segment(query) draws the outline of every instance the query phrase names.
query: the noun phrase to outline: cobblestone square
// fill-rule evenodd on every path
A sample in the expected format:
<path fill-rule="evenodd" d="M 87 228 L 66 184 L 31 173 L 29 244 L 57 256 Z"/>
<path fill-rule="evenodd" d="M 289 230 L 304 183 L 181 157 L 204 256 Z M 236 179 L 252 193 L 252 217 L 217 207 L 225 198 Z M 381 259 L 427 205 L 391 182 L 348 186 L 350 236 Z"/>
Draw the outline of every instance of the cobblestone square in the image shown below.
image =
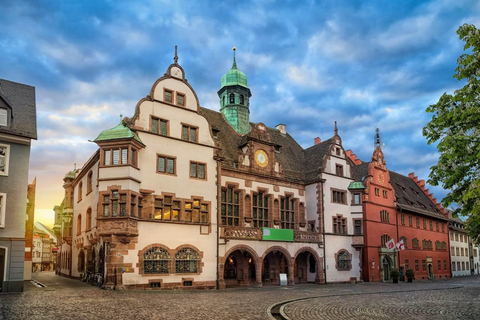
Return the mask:
<path fill-rule="evenodd" d="M 191 319 L 275 319 L 267 312 L 275 305 L 286 302 L 278 308 L 285 319 L 480 319 L 480 276 L 472 276 L 432 281 L 416 281 L 412 283 L 367 283 L 361 284 L 299 285 L 292 287 L 266 286 L 262 288 L 239 288 L 216 291 L 212 290 L 175 290 L 165 291 L 141 290 L 106 291 L 76 280 L 59 277 L 50 272 L 42 272 L 32 277 L 47 287 L 40 288 L 26 281 L 24 293 L 0 295 L 0 319 Z"/>

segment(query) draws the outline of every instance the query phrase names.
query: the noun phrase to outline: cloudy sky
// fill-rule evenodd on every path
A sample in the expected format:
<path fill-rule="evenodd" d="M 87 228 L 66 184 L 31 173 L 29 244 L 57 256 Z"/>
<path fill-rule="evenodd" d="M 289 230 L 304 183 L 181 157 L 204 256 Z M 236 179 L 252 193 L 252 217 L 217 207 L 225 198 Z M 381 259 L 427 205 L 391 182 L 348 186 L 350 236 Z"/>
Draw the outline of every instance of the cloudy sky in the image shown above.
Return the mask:
<path fill-rule="evenodd" d="M 44 1 L 2 0 L 2 22 L 0 26 L 0 78 L 36 86 L 38 140 L 32 143 L 30 181 L 37 177 L 36 216 L 40 219 L 53 216 L 52 207 L 61 203 L 63 196 L 62 180 L 66 172 L 82 165 L 98 147 L 91 142 L 101 131 L 118 124 L 120 114 L 132 116 L 137 102 L 149 93 L 151 86 L 173 61 L 174 46 L 178 45 L 179 62 L 186 72 L 186 77 L 197 93 L 203 107 L 219 110 L 217 93 L 222 75 L 230 69 L 232 62 L 232 46 L 236 46 L 237 66 L 246 74 L 253 95 L 250 101 L 251 121 L 264 123 L 272 127 L 280 123 L 286 124 L 288 132 L 304 147 L 310 147 L 317 136 L 325 140 L 333 135 L 333 124 L 337 120 L 344 147 L 353 150 L 361 159 L 369 161 L 372 153 L 375 128 L 380 128 L 384 142 L 387 167 L 405 175 L 412 171 L 425 180 L 438 158 L 435 146 L 428 146 L 421 131 L 432 116 L 424 112 L 427 106 L 436 102 L 444 92 L 452 93 L 463 85 L 452 78 L 458 56 L 463 52 L 463 45 L 455 32 L 464 23 L 480 25 L 480 4 L 474 0 L 404 1 L 176 1 Z M 446 193 L 438 187 L 431 189 L 440 200 Z"/>

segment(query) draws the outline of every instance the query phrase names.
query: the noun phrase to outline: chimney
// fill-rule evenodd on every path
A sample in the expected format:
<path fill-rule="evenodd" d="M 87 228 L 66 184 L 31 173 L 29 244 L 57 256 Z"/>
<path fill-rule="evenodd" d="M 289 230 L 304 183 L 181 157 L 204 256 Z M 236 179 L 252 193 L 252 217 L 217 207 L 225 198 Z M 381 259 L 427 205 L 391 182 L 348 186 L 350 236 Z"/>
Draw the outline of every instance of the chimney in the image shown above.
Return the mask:
<path fill-rule="evenodd" d="M 286 131 L 286 125 L 284 124 L 278 124 L 275 128 L 279 131 L 280 131 L 280 133 L 284 134 L 288 133 Z"/>
<path fill-rule="evenodd" d="M 321 139 L 319 137 L 315 137 L 317 138 L 314 138 L 314 145 L 320 144 L 321 143 Z"/>

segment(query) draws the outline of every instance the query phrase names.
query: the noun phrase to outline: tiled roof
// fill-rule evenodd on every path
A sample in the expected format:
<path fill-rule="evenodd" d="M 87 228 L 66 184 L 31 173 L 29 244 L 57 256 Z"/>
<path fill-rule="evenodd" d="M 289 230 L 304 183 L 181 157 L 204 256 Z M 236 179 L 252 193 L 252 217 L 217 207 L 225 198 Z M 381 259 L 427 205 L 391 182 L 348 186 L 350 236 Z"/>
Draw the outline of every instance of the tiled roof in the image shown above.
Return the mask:
<path fill-rule="evenodd" d="M 133 131 L 130 128 L 126 127 L 122 122 L 113 128 L 102 131 L 99 135 L 94 141 L 95 142 L 111 140 L 126 139 L 130 139 L 132 138 L 143 144 L 138 135 Z"/>
<path fill-rule="evenodd" d="M 394 189 L 397 200 L 397 206 L 401 209 L 443 220 L 448 220 L 448 218 L 441 213 L 432 201 L 416 183 L 412 178 L 402 175 L 392 171 L 389 171 L 391 184 Z"/>
<path fill-rule="evenodd" d="M 33 139 L 37 139 L 36 109 L 35 98 L 35 88 L 28 85 L 17 83 L 2 79 L 0 79 L 0 99 L 5 100 L 8 105 L 12 108 L 13 117 L 9 126 L 5 127 L 0 127 L 0 133 L 7 133 Z"/>
<path fill-rule="evenodd" d="M 368 174 L 368 168 L 370 163 L 368 162 L 364 162 L 359 165 L 352 166 L 352 169 L 353 177 L 355 180 L 356 181 L 363 182 L 363 181 Z"/>
<path fill-rule="evenodd" d="M 223 163 L 224 166 L 235 167 L 237 161 L 241 153 L 240 147 L 245 144 L 250 136 L 249 134 L 242 136 L 237 133 L 228 123 L 220 112 L 201 107 L 200 110 L 212 127 L 212 130 L 217 132 L 217 142 L 222 150 L 221 155 L 227 159 Z M 304 180 L 304 175 L 303 171 L 304 165 L 304 149 L 288 134 L 282 134 L 279 130 L 272 128 L 267 128 L 272 143 L 280 147 L 278 153 L 276 153 L 276 160 L 282 165 L 285 178 L 300 181 Z M 253 129 L 255 125 L 251 123 Z"/>
<path fill-rule="evenodd" d="M 317 178 L 318 174 L 322 172 L 324 168 L 323 168 L 325 157 L 329 154 L 330 148 L 333 143 L 333 137 L 320 143 L 310 147 L 305 150 L 305 165 L 304 169 L 306 174 L 305 175 L 306 180 L 309 181 L 313 180 Z"/>

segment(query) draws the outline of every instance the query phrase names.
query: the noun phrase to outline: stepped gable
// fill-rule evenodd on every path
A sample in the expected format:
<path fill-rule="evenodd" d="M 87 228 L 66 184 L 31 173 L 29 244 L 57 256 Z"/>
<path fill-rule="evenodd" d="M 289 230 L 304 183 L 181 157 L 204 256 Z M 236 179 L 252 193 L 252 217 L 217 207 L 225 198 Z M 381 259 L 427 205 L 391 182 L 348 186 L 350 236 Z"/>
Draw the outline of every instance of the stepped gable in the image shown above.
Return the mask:
<path fill-rule="evenodd" d="M 247 143 L 249 138 L 256 139 L 254 133 L 255 123 L 250 123 L 252 130 L 247 134 L 243 136 L 237 133 L 225 119 L 222 113 L 205 108 L 200 107 L 201 112 L 210 124 L 214 135 L 217 136 L 216 142 L 218 142 L 221 149 L 220 155 L 226 158 L 223 164 L 230 167 L 234 167 L 239 158 L 242 154 L 241 147 Z M 276 159 L 282 167 L 285 178 L 296 180 L 303 180 L 303 159 L 304 149 L 288 134 L 283 134 L 277 129 L 267 127 L 269 139 L 266 143 L 277 146 L 278 151 L 276 154 Z"/>
<path fill-rule="evenodd" d="M 0 132 L 8 133 L 33 139 L 37 139 L 36 109 L 35 96 L 35 88 L 31 86 L 2 79 L 0 79 L 0 99 L 3 99 L 7 105 L 11 108 L 12 116 L 12 120 L 10 125 L 5 127 L 0 127 Z"/>
<path fill-rule="evenodd" d="M 304 162 L 305 180 L 310 181 L 317 179 L 319 173 L 323 172 L 325 162 L 325 158 L 329 155 L 332 144 L 334 144 L 334 140 L 333 137 L 320 143 L 310 147 L 305 150 L 305 158 Z"/>
<path fill-rule="evenodd" d="M 437 206 L 436 204 L 412 178 L 397 173 L 389 170 L 391 184 L 395 191 L 397 206 L 401 209 L 417 213 L 438 219 L 444 220 L 448 220 L 448 219 Z"/>

